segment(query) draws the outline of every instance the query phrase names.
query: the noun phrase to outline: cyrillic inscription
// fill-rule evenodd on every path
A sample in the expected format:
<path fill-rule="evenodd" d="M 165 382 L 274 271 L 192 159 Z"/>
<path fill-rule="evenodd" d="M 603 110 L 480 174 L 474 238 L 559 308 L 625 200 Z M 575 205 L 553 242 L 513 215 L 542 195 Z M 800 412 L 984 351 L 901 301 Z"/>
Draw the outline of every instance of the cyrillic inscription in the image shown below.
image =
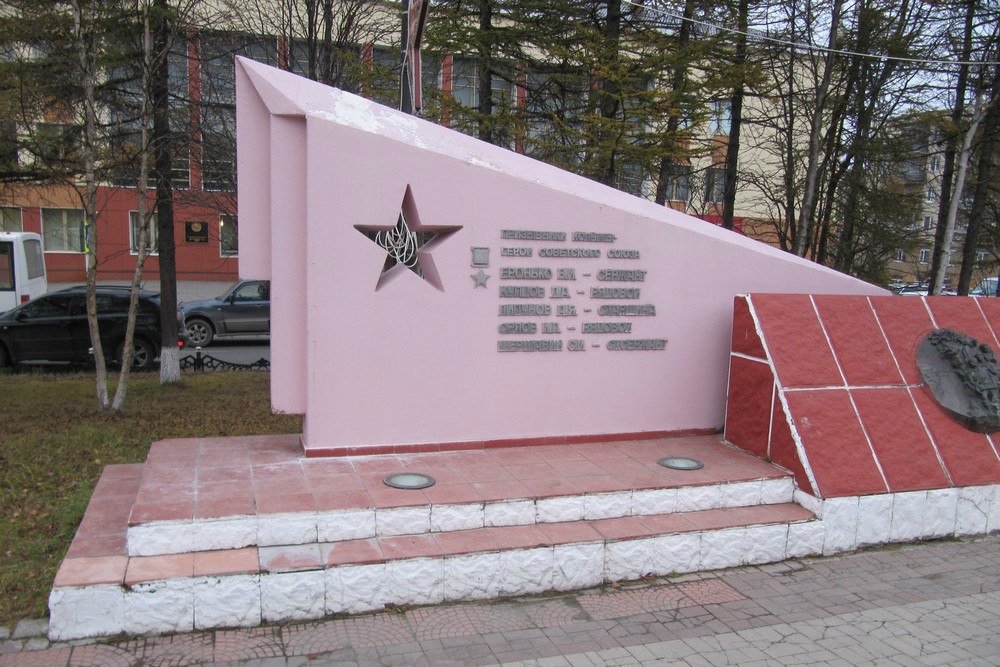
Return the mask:
<path fill-rule="evenodd" d="M 566 305 L 559 305 L 557 311 L 557 316 L 576 316 L 577 314 L 575 305 L 568 304 Z"/>
<path fill-rule="evenodd" d="M 536 258 L 530 266 L 497 267 L 498 279 L 504 281 L 521 281 L 521 284 L 499 284 L 500 299 L 544 300 L 545 302 L 501 304 L 498 311 L 501 318 L 521 318 L 516 321 L 499 321 L 497 331 L 501 336 L 497 341 L 497 350 L 504 352 L 586 351 L 589 347 L 614 351 L 647 350 L 666 350 L 666 338 L 630 338 L 634 334 L 640 336 L 658 333 L 646 329 L 652 322 L 639 322 L 637 331 L 633 331 L 633 317 L 656 317 L 656 306 L 651 303 L 609 303 L 601 304 L 600 300 L 640 300 L 641 286 L 620 285 L 622 283 L 646 283 L 647 269 L 609 268 L 623 265 L 609 260 L 600 270 L 601 262 L 583 263 L 572 261 L 581 259 L 640 260 L 640 250 L 605 246 L 604 251 L 589 244 L 617 244 L 616 234 L 582 231 L 566 232 L 525 229 L 501 229 L 501 238 L 513 240 L 514 245 L 500 247 L 501 256 L 513 258 Z M 599 314 L 600 320 L 585 322 L 562 318 L 594 318 Z M 539 322 L 529 318 L 550 318 L 554 315 L 559 319 Z M 594 286 L 594 282 L 615 283 L 619 285 Z M 552 246 L 545 242 L 569 242 L 560 246 Z M 534 281 L 552 281 L 547 286 Z M 569 340 L 559 340 L 564 332 Z M 582 270 L 578 281 L 577 267 Z M 508 336 L 521 338 L 512 341 Z"/>
<path fill-rule="evenodd" d="M 501 256 L 522 257 L 532 257 L 533 253 L 533 248 L 529 247 L 501 247 Z"/>
<path fill-rule="evenodd" d="M 576 248 L 543 248 L 539 250 L 539 257 L 574 258 L 600 258 L 600 249 Z"/>
<path fill-rule="evenodd" d="M 586 334 L 631 333 L 632 322 L 584 322 L 583 325 L 582 333 Z"/>
<path fill-rule="evenodd" d="M 552 306 L 547 304 L 503 304 L 499 306 L 499 316 L 506 317 L 514 316 L 518 317 L 527 316 L 547 316 L 551 315 Z"/>
<path fill-rule="evenodd" d="M 642 350 L 665 350 L 667 339 L 623 339 L 621 340 L 612 340 L 608 341 L 606 346 L 608 350 L 617 351 Z"/>
<path fill-rule="evenodd" d="M 640 259 L 640 252 L 637 250 L 629 250 L 609 249 L 606 256 L 610 259 Z"/>
<path fill-rule="evenodd" d="M 537 333 L 537 324 L 533 322 L 504 322 L 498 325 L 498 332 L 501 334 L 533 334 Z"/>
<path fill-rule="evenodd" d="M 556 232 L 533 230 L 521 230 L 501 229 L 501 238 L 506 239 L 526 240 L 549 241 L 566 241 L 566 232 Z"/>
<path fill-rule="evenodd" d="M 601 281 L 643 282 L 646 274 L 645 270 L 609 270 L 598 270 L 597 279 Z"/>
<path fill-rule="evenodd" d="M 597 233 L 589 232 L 574 232 L 572 236 L 572 241 L 583 242 L 595 242 L 612 243 L 616 240 L 616 236 L 612 234 Z"/>
<path fill-rule="evenodd" d="M 544 298 L 545 294 L 545 288 L 541 286 L 509 286 L 505 285 L 500 287 L 500 298 Z"/>
<path fill-rule="evenodd" d="M 600 306 L 597 313 L 602 316 L 622 317 L 625 316 L 656 316 L 655 305 L 651 304 L 635 305 L 614 305 L 609 304 Z"/>
<path fill-rule="evenodd" d="M 542 339 L 540 340 L 497 341 L 498 351 L 503 352 L 528 351 L 561 351 L 563 347 L 563 340 Z"/>
<path fill-rule="evenodd" d="M 596 288 L 591 288 L 591 298 L 600 299 L 640 299 L 640 288 Z"/>
<path fill-rule="evenodd" d="M 552 276 L 552 270 L 548 268 L 516 267 L 506 267 L 501 269 L 501 279 L 504 280 L 549 280 Z"/>

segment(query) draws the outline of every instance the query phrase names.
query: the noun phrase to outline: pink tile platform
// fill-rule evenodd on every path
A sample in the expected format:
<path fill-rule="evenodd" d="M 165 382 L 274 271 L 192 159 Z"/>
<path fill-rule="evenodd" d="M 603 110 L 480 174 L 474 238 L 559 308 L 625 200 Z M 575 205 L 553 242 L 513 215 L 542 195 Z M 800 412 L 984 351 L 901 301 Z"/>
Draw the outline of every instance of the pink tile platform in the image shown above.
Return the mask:
<path fill-rule="evenodd" d="M 791 474 L 724 444 L 715 436 L 315 460 L 303 457 L 296 435 L 159 441 L 143 466 L 109 466 L 99 482 L 80 529 L 58 573 L 50 599 L 51 636 L 62 639 L 120 633 L 153 633 L 318 617 L 329 613 L 366 611 L 390 604 L 420 604 L 587 587 L 609 581 L 775 560 L 821 549 L 822 539 L 812 513 L 793 503 Z M 401 471 L 425 472 L 436 478 L 437 485 L 418 492 L 385 487 L 384 476 Z M 703 470 L 687 472 L 664 469 L 655 462 L 666 455 L 693 457 L 706 463 Z M 93 616 L 95 605 L 110 611 Z"/>
<path fill-rule="evenodd" d="M 660 502 L 642 502 L 644 494 L 686 487 L 681 509 L 688 511 L 757 504 L 764 484 L 769 498 L 791 502 L 791 481 L 788 473 L 724 444 L 717 436 L 695 436 L 639 441 L 557 445 L 448 452 L 313 459 L 304 457 L 297 435 L 159 441 L 152 445 L 128 520 L 128 554 L 144 556 L 222 548 L 297 543 L 481 528 L 509 524 L 545 523 L 657 513 L 677 508 Z M 406 471 L 432 475 L 437 484 L 424 490 L 399 490 L 384 485 L 385 476 Z M 700 471 L 668 470 L 655 462 L 667 455 L 697 458 L 707 465 Z"/>

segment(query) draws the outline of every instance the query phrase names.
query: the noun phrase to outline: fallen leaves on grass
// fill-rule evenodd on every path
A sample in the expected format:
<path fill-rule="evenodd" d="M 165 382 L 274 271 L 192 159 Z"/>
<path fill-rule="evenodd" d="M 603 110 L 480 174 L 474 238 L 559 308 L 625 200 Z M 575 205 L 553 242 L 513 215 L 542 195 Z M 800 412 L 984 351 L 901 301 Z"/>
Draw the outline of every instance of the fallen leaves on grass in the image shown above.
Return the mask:
<path fill-rule="evenodd" d="M 0 626 L 12 627 L 17 620 L 47 616 L 47 596 L 54 574 L 72 539 L 104 465 L 143 462 L 152 441 L 168 438 L 297 433 L 302 429 L 301 417 L 270 413 L 268 373 L 219 373 L 186 376 L 179 385 L 160 385 L 157 374 L 133 374 L 123 414 L 99 412 L 94 395 L 94 381 L 92 375 L 1 375 L 0 380 L 4 396 L 0 412 L 0 542 L 5 548 L 0 559 Z"/>

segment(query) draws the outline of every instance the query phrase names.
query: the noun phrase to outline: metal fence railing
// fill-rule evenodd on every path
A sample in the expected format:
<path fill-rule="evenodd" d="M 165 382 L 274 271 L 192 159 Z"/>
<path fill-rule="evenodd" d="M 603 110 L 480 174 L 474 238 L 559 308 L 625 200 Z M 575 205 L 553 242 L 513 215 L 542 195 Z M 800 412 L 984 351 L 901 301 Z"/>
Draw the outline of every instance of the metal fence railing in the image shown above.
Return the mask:
<path fill-rule="evenodd" d="M 246 370 L 269 371 L 270 363 L 268 359 L 261 358 L 254 362 L 245 364 L 227 361 L 202 353 L 201 348 L 196 348 L 194 356 L 187 356 L 180 359 L 180 370 L 198 372 L 224 370 Z"/>

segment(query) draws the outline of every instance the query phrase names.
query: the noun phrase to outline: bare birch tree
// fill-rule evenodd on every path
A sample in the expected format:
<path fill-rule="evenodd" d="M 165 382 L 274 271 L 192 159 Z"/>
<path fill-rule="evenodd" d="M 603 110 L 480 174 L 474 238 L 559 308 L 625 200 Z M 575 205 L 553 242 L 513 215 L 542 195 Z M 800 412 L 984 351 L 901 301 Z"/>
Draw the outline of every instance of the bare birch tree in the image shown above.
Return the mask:
<path fill-rule="evenodd" d="M 959 206 L 961 202 L 969 163 L 973 149 L 973 141 L 984 118 L 992 106 L 1000 103 L 1000 96 L 995 89 L 990 97 L 990 91 L 982 91 L 977 98 L 969 125 L 963 136 L 961 148 L 956 157 L 956 173 L 953 187 L 941 245 L 936 248 L 938 269 L 931 277 L 931 294 L 940 294 L 943 289 L 946 270 L 949 261 Z"/>
<path fill-rule="evenodd" d="M 149 157 L 148 129 L 150 121 L 149 81 L 152 62 L 151 49 L 152 51 L 148 0 L 139 0 L 138 14 L 141 18 L 142 31 L 141 50 L 142 55 L 139 120 L 140 124 L 140 140 L 137 203 L 139 227 L 138 232 L 138 251 L 131 286 L 127 324 L 121 359 L 120 373 L 111 409 L 116 412 L 121 411 L 125 400 L 134 350 L 133 344 L 138 306 L 139 289 L 148 252 L 149 225 L 151 216 L 147 204 L 147 196 Z"/>
<path fill-rule="evenodd" d="M 96 394 L 99 408 L 105 411 L 109 406 L 105 357 L 100 335 L 97 314 L 97 264 L 98 224 L 96 164 L 98 115 L 96 100 L 98 50 L 100 46 L 100 38 L 92 5 L 85 5 L 79 0 L 72 0 L 73 35 L 78 61 L 81 88 L 83 97 L 84 130 L 82 139 L 82 157 L 84 162 L 82 202 L 86 227 L 89 231 L 86 241 L 86 305 L 88 326 L 96 369 Z"/>

